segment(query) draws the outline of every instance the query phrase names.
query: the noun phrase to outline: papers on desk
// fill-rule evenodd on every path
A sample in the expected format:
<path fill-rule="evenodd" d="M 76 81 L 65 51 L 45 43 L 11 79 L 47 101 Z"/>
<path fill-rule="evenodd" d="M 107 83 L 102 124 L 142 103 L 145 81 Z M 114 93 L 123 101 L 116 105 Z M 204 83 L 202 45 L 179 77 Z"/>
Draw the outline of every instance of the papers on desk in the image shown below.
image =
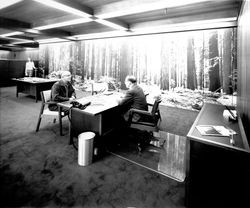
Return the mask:
<path fill-rule="evenodd" d="M 223 126 L 206 125 L 199 125 L 197 126 L 196 127 L 198 131 L 199 131 L 201 135 L 206 136 L 216 136 L 229 137 L 230 135 L 237 134 L 235 131 L 229 128 L 227 128 Z"/>

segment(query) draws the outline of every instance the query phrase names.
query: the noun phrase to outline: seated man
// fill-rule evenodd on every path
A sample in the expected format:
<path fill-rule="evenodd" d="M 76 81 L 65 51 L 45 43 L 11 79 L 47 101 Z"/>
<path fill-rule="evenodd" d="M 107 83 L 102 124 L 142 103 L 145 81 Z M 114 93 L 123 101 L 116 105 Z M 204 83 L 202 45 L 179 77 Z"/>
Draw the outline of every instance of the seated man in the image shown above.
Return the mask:
<path fill-rule="evenodd" d="M 71 83 L 71 73 L 68 71 L 62 71 L 61 76 L 61 80 L 56 82 L 52 87 L 51 92 L 51 101 L 60 102 L 69 101 L 73 101 L 76 97 L 75 89 L 73 87 Z M 49 106 L 48 106 L 51 111 L 57 111 L 58 109 L 58 108 L 57 104 L 49 104 Z"/>
<path fill-rule="evenodd" d="M 127 76 L 125 80 L 125 84 L 128 89 L 129 89 L 126 93 L 124 97 L 120 100 L 119 99 L 118 104 L 124 106 L 124 110 L 127 112 L 124 114 L 124 118 L 127 122 L 128 121 L 129 115 L 129 109 L 132 108 L 138 109 L 141 110 L 148 110 L 148 107 L 145 95 L 141 87 L 137 85 L 137 81 L 135 77 L 133 76 Z M 132 121 L 139 121 L 140 119 L 140 115 L 136 114 L 135 113 L 132 119 L 134 120 Z"/>

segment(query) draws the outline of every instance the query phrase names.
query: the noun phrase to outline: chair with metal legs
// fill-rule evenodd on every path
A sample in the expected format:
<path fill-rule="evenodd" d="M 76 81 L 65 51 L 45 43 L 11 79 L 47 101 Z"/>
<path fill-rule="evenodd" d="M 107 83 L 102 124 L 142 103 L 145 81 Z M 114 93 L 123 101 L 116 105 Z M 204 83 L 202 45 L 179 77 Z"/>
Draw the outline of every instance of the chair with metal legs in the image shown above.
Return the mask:
<path fill-rule="evenodd" d="M 55 123 L 57 118 L 59 120 L 60 134 L 61 136 L 62 134 L 62 121 L 61 119 L 65 116 L 66 116 L 65 112 L 61 112 L 61 114 L 60 116 L 59 114 L 60 112 L 58 111 L 53 111 L 49 110 L 48 105 L 52 103 L 54 104 L 57 102 L 50 101 L 51 97 L 51 90 L 47 90 L 45 91 L 41 91 L 41 96 L 42 102 L 40 111 L 36 128 L 36 132 L 40 131 L 39 130 L 40 125 L 42 118 L 46 116 L 51 117 L 53 118 L 53 122 Z"/>

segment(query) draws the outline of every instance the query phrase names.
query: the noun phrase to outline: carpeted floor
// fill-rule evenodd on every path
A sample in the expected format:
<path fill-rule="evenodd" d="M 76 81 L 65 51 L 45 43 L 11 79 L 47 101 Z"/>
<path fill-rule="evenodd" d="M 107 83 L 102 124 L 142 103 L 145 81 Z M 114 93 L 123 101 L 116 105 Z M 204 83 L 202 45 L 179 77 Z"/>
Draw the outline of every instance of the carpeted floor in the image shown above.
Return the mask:
<path fill-rule="evenodd" d="M 18 99 L 15 96 L 15 87 L 0 88 L 0 189 L 1 207 L 138 207 L 184 207 L 184 200 L 185 194 L 184 183 L 180 183 L 156 173 L 109 154 L 104 155 L 100 158 L 96 159 L 92 165 L 85 167 L 80 167 L 77 162 L 77 152 L 73 147 L 68 145 L 68 122 L 66 117 L 63 122 L 63 129 L 65 136 L 59 136 L 59 131 L 58 124 L 47 118 L 43 119 L 40 127 L 40 131 L 36 133 L 35 129 L 41 102 L 35 103 L 34 99 L 21 93 Z M 197 112 L 169 107 L 165 107 L 161 109 L 163 120 L 161 124 L 161 129 L 180 135 L 186 135 L 193 122 L 197 115 Z"/>

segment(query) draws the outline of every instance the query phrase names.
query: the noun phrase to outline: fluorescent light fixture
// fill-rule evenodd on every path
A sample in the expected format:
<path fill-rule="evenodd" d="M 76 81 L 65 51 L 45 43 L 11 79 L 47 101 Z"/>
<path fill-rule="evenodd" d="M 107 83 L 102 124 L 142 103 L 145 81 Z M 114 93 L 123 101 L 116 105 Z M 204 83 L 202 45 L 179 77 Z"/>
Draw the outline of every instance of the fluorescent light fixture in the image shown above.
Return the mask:
<path fill-rule="evenodd" d="M 122 30 L 127 30 L 129 29 L 118 24 L 114 23 L 113 22 L 102 19 L 96 19 L 95 21 L 102 24 L 115 29 Z"/>
<path fill-rule="evenodd" d="M 31 43 L 35 42 L 36 41 L 28 40 L 26 41 L 19 41 L 12 43 L 14 44 L 18 44 Z"/>
<path fill-rule="evenodd" d="M 67 42 L 68 40 L 57 38 L 51 38 L 49 39 L 43 39 L 37 40 L 35 41 L 39 42 L 39 44 L 55 43 L 63 42 Z"/>
<path fill-rule="evenodd" d="M 62 27 L 66 26 L 79 24 L 88 22 L 93 21 L 92 19 L 88 18 L 81 18 L 79 19 L 78 19 L 67 21 L 62 22 L 58 23 L 52 24 L 36 27 L 32 28 L 34 29 L 39 30 L 44 30 L 54 28 Z"/>
<path fill-rule="evenodd" d="M 33 0 L 36 1 L 47 6 L 52 7 L 56 9 L 60 10 L 73 14 L 83 17 L 89 17 L 93 16 L 89 14 L 77 9 L 71 7 L 55 1 L 51 0 Z"/>
<path fill-rule="evenodd" d="M 165 25 L 157 26 L 150 27 L 138 28 L 131 29 L 132 32 L 135 32 L 132 34 L 143 34 L 152 33 L 167 32 L 178 31 L 195 30 L 204 29 L 221 28 L 225 27 L 236 26 L 237 24 L 236 22 L 237 18 L 235 17 L 231 17 L 233 18 L 223 18 L 219 19 L 205 20 L 189 22 L 174 24 Z"/>
<path fill-rule="evenodd" d="M 113 8 L 109 7 L 103 9 L 103 15 L 101 9 L 99 15 L 97 11 L 97 14 L 94 16 L 101 18 L 108 18 L 122 16 L 133 14 L 140 13 L 157 10 L 186 5 L 196 3 L 205 2 L 209 0 L 157 0 L 159 1 L 155 1 L 152 3 L 148 3 L 146 2 L 141 4 L 139 3 L 134 4 L 129 2 L 122 7 L 120 3 L 118 2 L 109 5 L 112 5 L 112 7 Z"/>
<path fill-rule="evenodd" d="M 17 35 L 23 34 L 23 32 L 10 32 L 12 33 L 8 33 L 0 35 L 0 36 L 5 37 L 7 37 Z"/>
<path fill-rule="evenodd" d="M 2 9 L 10 6 L 19 2 L 24 1 L 22 0 L 1 0 L 0 9 Z"/>
<path fill-rule="evenodd" d="M 36 34 L 40 34 L 40 32 L 38 30 L 34 29 L 26 29 L 25 32 L 30 33 Z"/>
<path fill-rule="evenodd" d="M 124 31 L 113 31 L 111 32 L 94 33 L 88 34 L 79 35 L 71 36 L 77 39 L 76 40 L 92 39 L 103 38 L 117 37 L 121 36 L 125 36 L 129 34 L 128 32 Z"/>

